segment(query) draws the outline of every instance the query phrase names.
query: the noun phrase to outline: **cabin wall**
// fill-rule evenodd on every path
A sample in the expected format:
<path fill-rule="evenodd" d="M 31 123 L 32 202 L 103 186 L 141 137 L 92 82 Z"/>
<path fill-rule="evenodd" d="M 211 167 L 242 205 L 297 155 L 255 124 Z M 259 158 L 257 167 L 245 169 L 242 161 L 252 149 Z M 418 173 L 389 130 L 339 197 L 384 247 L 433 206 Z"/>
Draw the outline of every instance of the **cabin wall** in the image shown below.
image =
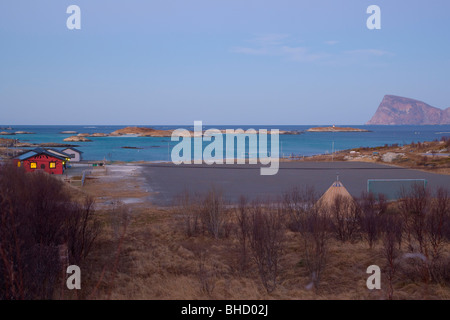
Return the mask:
<path fill-rule="evenodd" d="M 64 169 L 62 160 L 45 155 L 37 155 L 37 156 L 27 159 L 21 162 L 20 166 L 24 168 L 28 172 L 36 172 L 34 171 L 42 170 L 50 174 L 64 174 Z M 50 168 L 50 163 L 55 161 L 55 168 Z M 36 163 L 36 168 L 31 168 L 31 163 Z M 17 166 L 19 161 L 16 161 Z"/>

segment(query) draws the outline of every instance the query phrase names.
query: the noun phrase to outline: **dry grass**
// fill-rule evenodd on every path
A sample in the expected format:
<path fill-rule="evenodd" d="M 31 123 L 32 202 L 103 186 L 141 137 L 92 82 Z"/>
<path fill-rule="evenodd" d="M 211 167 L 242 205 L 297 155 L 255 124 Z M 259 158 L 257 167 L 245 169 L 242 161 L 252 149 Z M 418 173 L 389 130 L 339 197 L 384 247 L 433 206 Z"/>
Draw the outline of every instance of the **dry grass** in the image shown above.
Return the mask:
<path fill-rule="evenodd" d="M 449 147 L 450 143 L 448 138 L 443 138 L 443 141 L 434 141 L 419 143 L 414 143 L 402 146 L 394 145 L 388 145 L 370 148 L 358 148 L 336 152 L 335 154 L 325 154 L 306 157 L 300 159 L 292 158 L 285 158 L 280 161 L 285 162 L 306 161 L 353 161 L 375 163 L 384 163 L 380 157 L 387 152 L 400 153 L 404 154 L 404 156 L 386 164 L 441 174 L 450 175 L 450 157 L 446 156 L 439 156 L 440 150 L 445 150 L 445 153 L 449 153 Z M 379 155 L 373 155 L 373 152 L 378 152 Z M 430 153 L 432 155 L 424 156 L 425 153 Z M 357 154 L 350 154 L 351 150 Z"/>
<path fill-rule="evenodd" d="M 305 289 L 311 280 L 301 258 L 301 240 L 298 234 L 288 233 L 288 245 L 281 262 L 279 283 L 276 289 L 269 295 L 264 288 L 254 268 L 242 273 L 238 272 L 238 242 L 234 239 L 222 239 L 216 240 L 206 236 L 202 236 L 187 238 L 179 228 L 180 224 L 172 212 L 150 209 L 133 214 L 132 223 L 125 238 L 115 281 L 111 283 L 106 280 L 101 290 L 95 298 L 107 298 L 111 289 L 113 299 L 262 299 L 386 299 L 385 291 L 371 291 L 366 288 L 367 267 L 373 264 L 384 266 L 384 261 L 381 252 L 381 242 L 371 249 L 363 242 L 342 244 L 333 240 L 330 246 L 329 262 L 325 268 L 320 286 L 317 291 Z M 450 288 L 435 284 L 428 287 L 429 295 L 425 296 L 426 289 L 423 283 L 403 280 L 395 283 L 394 298 L 401 299 L 447 299 L 450 295 Z M 115 241 L 107 229 L 102 238 L 102 243 L 93 254 L 95 258 L 92 262 L 96 267 L 91 280 L 94 281 L 100 270 L 99 266 L 108 265 L 113 259 L 112 254 L 115 250 Z M 199 255 L 202 251 L 206 257 L 205 262 L 206 268 L 212 272 L 210 281 L 214 281 L 214 289 L 210 294 L 204 291 L 199 276 Z M 382 289 L 387 282 L 382 280 Z"/>
<path fill-rule="evenodd" d="M 98 216 L 103 225 L 103 231 L 96 246 L 85 265 L 90 270 L 85 274 L 82 298 L 94 299 L 157 299 L 168 300 L 197 299 L 275 299 L 279 300 L 300 299 L 387 299 L 388 282 L 382 275 L 382 289 L 370 291 L 366 286 L 366 281 L 369 276 L 366 272 L 367 267 L 374 264 L 381 266 L 382 272 L 385 264 L 381 239 L 370 250 L 366 241 L 359 241 L 352 243 L 343 243 L 333 239 L 329 245 L 329 258 L 317 290 L 305 288 L 312 282 L 302 257 L 303 251 L 302 240 L 299 233 L 286 231 L 285 248 L 280 264 L 278 284 L 275 290 L 269 294 L 262 284 L 253 262 L 247 270 L 241 271 L 239 256 L 239 240 L 234 230 L 228 238 L 222 237 L 215 239 L 207 234 L 188 237 L 183 228 L 184 221 L 182 216 L 170 208 L 165 209 L 157 208 L 147 202 L 130 206 L 130 223 L 123 238 L 118 238 L 114 228 L 117 218 L 106 208 L 98 210 Z M 432 283 L 426 284 L 419 280 L 399 277 L 394 280 L 394 299 L 450 299 L 450 289 L 447 285 Z M 119 180 L 112 181 L 99 179 L 87 184 L 83 191 L 98 197 L 141 197 L 143 193 L 123 190 L 125 184 Z M 445 253 L 450 254 L 450 243 L 445 243 Z M 117 248 L 122 239 L 121 249 L 116 263 Z M 98 291 L 91 295 L 96 286 Z M 142 187 L 134 181 L 134 186 Z M 103 272 L 103 280 L 98 283 Z M 205 290 L 205 283 L 210 289 Z"/>

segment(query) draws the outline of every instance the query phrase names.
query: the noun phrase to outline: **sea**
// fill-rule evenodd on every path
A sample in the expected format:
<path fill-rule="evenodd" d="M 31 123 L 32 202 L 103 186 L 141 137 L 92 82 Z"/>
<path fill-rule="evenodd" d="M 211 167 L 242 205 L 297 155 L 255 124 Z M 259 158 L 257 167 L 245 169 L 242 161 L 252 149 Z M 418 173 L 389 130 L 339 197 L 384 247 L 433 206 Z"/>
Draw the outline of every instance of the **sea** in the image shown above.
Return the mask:
<path fill-rule="evenodd" d="M 450 137 L 450 125 L 396 126 L 339 125 L 342 127 L 351 127 L 369 130 L 369 132 L 306 132 L 307 129 L 318 126 L 304 125 L 275 125 L 271 126 L 263 125 L 204 125 L 202 130 L 215 129 L 253 129 L 257 130 L 264 129 L 277 129 L 287 131 L 299 131 L 299 135 L 279 135 L 279 152 L 281 157 L 300 157 L 324 154 L 360 147 L 373 147 L 396 144 L 401 145 L 409 144 L 413 142 L 419 142 L 439 140 L 443 137 Z M 12 126 L 11 132 L 22 131 L 31 132 L 35 134 L 18 134 L 11 136 L 0 136 L 0 137 L 17 139 L 21 142 L 38 143 L 66 143 L 76 145 L 76 148 L 82 151 L 84 160 L 99 160 L 133 162 L 141 161 L 158 162 L 171 161 L 171 151 L 179 141 L 171 141 L 171 137 L 149 137 L 127 136 L 103 137 L 88 137 L 92 142 L 64 142 L 63 139 L 76 134 L 63 134 L 64 131 L 73 131 L 79 133 L 109 133 L 128 126 L 80 125 L 18 125 L 14 126 L 0 125 L 1 131 L 8 131 L 4 129 Z M 157 125 L 153 126 L 144 126 L 160 130 L 181 129 L 194 130 L 194 126 Z M 203 148 L 208 145 L 210 141 L 203 141 Z M 268 144 L 270 149 L 270 135 L 267 135 Z"/>

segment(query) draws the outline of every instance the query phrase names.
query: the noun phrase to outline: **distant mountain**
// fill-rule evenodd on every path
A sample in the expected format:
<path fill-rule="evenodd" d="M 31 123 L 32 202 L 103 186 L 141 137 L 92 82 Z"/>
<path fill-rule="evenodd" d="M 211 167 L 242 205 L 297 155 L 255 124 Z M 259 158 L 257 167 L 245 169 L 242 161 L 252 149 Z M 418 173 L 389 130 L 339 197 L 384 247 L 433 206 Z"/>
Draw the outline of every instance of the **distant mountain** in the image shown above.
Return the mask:
<path fill-rule="evenodd" d="M 420 101 L 408 98 L 390 95 L 386 95 L 383 99 L 372 119 L 365 124 L 370 125 L 425 125 L 450 124 L 450 108 L 443 110 L 429 105 Z"/>

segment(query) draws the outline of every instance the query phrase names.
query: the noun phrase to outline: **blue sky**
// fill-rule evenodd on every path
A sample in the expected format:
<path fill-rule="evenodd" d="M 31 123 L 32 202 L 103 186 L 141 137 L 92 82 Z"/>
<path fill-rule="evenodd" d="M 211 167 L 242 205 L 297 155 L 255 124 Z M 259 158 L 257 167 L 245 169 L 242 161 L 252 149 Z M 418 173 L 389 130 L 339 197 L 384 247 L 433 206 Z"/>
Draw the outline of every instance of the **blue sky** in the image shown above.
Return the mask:
<path fill-rule="evenodd" d="M 370 119 L 385 94 L 393 94 L 417 99 L 440 108 L 450 107 L 449 85 L 450 63 L 450 1 L 319 0 L 313 1 L 289 0 L 111 0 L 107 1 L 79 0 L 1 0 L 0 5 L 0 124 L 133 124 L 137 125 L 186 124 L 192 125 L 194 120 L 202 120 L 205 125 L 224 124 L 363 124 Z M 66 29 L 67 7 L 76 3 L 81 9 L 81 30 Z M 381 8 L 381 30 L 367 30 L 367 7 L 373 3 Z"/>

